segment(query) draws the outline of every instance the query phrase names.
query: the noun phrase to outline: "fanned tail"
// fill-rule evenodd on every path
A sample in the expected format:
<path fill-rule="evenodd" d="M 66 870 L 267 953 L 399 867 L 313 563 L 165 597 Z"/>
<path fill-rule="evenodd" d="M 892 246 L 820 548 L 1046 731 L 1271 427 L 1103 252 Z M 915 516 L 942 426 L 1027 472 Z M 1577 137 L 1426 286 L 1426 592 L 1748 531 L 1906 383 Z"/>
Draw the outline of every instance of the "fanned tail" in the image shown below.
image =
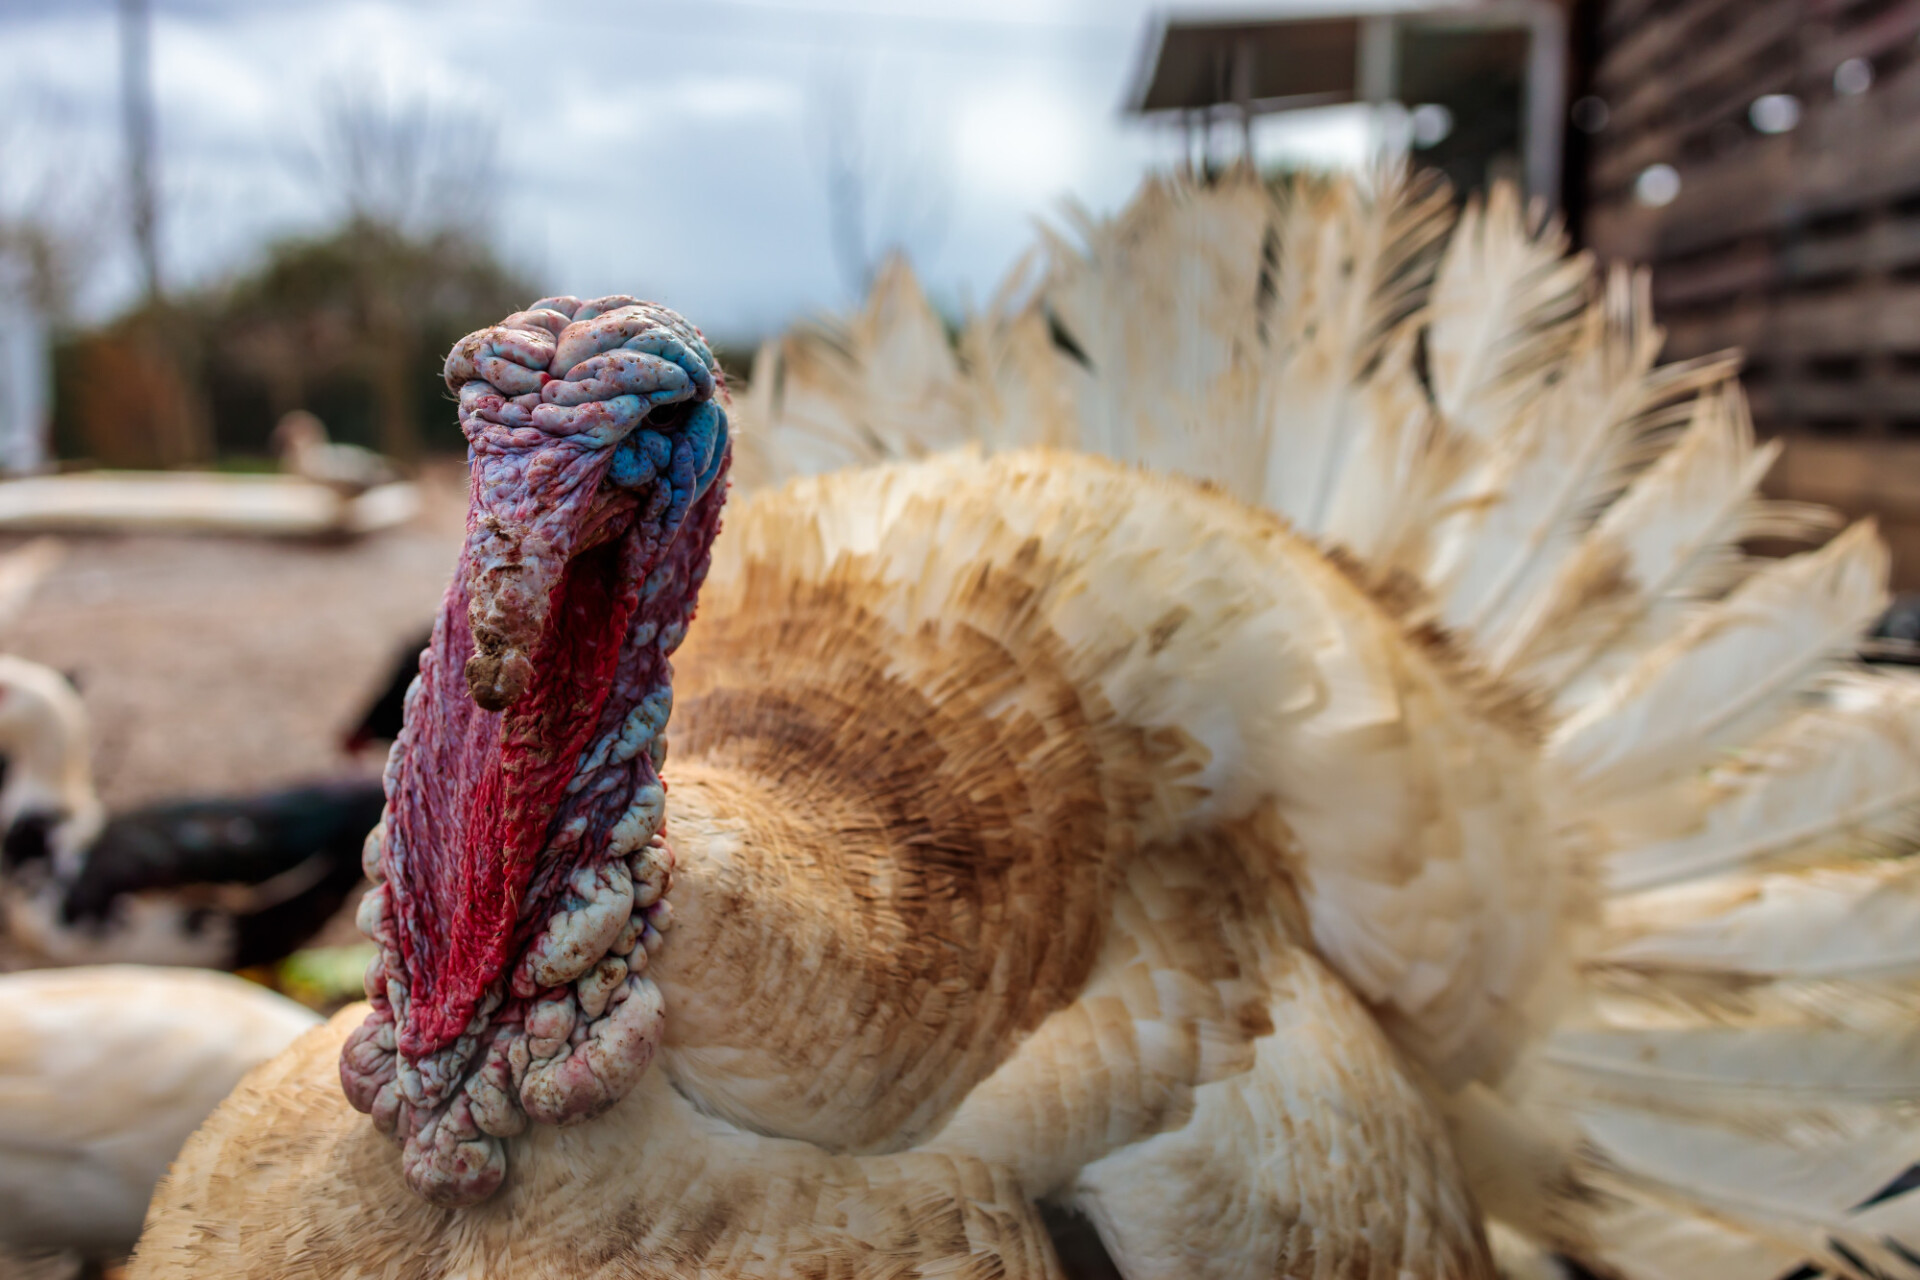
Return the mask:
<path fill-rule="evenodd" d="M 883 264 L 864 309 L 850 318 L 822 317 L 762 345 L 742 408 L 752 421 L 779 424 L 779 430 L 735 441 L 734 482 L 748 489 L 852 465 L 924 456 L 974 439 L 957 360 L 942 323 L 904 260 L 895 256 Z"/>
<path fill-rule="evenodd" d="M 903 265 L 888 270 L 863 316 L 788 336 L 764 352 L 753 390 L 770 477 L 975 444 L 1067 446 L 1196 477 L 1283 515 L 1393 602 L 1410 633 L 1446 637 L 1472 675 L 1531 705 L 1544 726 L 1542 799 L 1554 837 L 1540 853 L 1589 892 L 1563 922 L 1578 979 L 1520 1037 L 1525 1048 L 1446 1101 L 1483 1205 L 1515 1230 L 1630 1280 L 1779 1280 L 1786 1276 L 1920 1277 L 1920 748 L 1920 681 L 1857 671 L 1847 654 L 1884 603 L 1887 554 L 1868 523 L 1791 558 L 1757 561 L 1741 549 L 1754 536 L 1814 539 L 1838 527 L 1829 512 L 1758 496 L 1777 447 L 1757 445 L 1729 358 L 1661 366 L 1644 276 L 1598 272 L 1504 187 L 1458 214 L 1434 186 L 1393 172 L 1272 188 L 1241 173 L 1206 187 L 1157 179 L 1111 221 L 1075 213 L 953 345 Z M 1305 892 L 1309 913 L 1349 922 L 1362 954 L 1387 890 L 1330 874 Z"/>
<path fill-rule="evenodd" d="M 1910 1169 L 1920 1154 L 1920 1020 L 1920 860 L 1911 855 L 1920 825 L 1920 681 L 1826 670 L 1794 680 L 1818 640 L 1806 635 L 1773 648 L 1770 680 L 1755 672 L 1753 703 L 1776 703 L 1766 725 L 1707 769 L 1683 766 L 1595 808 L 1607 894 L 1601 934 L 1584 964 L 1586 999 L 1545 1038 L 1510 1090 L 1541 1123 L 1574 1121 L 1582 1138 L 1572 1162 L 1575 1175 L 1596 1197 L 1591 1254 L 1629 1276 L 1783 1276 L 1804 1263 L 1833 1276 L 1920 1276 L 1920 1199 Z M 1876 546 L 1859 534 L 1830 543 L 1798 606 L 1870 616 L 1870 601 L 1844 595 L 1843 570 L 1870 571 Z M 1707 646 L 1663 646 L 1679 679 Z M 1672 735 L 1649 734 L 1649 756 L 1670 756 Z M 1748 584 L 1706 618 L 1737 611 Z M 1720 730 L 1711 723 L 1690 744 L 1703 749 Z M 1793 696 L 1756 692 L 1799 685 Z"/>

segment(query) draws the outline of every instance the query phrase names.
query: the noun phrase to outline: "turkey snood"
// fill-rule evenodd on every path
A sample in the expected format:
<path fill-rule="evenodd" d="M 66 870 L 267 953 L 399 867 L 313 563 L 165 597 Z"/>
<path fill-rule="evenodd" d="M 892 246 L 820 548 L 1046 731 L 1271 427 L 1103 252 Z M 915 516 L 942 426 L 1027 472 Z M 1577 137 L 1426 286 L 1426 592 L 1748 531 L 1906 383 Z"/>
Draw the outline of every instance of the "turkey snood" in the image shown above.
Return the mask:
<path fill-rule="evenodd" d="M 664 733 L 671 705 L 671 654 L 685 634 L 719 523 L 729 456 L 724 387 L 700 333 L 672 311 L 625 297 L 547 299 L 457 343 L 444 369 L 470 446 L 471 484 L 466 542 L 405 707 L 405 726 L 388 759 L 385 819 L 368 839 L 365 865 L 374 885 L 361 910 L 361 926 L 380 946 L 365 983 L 374 1010 L 344 1048 L 340 1074 L 350 1101 L 403 1144 L 405 1176 L 420 1194 L 440 1204 L 470 1204 L 491 1195 L 506 1174 L 505 1140 L 533 1121 L 560 1125 L 596 1116 L 622 1098 L 650 1063 L 664 1026 L 661 995 L 644 970 L 666 927 L 672 858 L 662 837 Z"/>

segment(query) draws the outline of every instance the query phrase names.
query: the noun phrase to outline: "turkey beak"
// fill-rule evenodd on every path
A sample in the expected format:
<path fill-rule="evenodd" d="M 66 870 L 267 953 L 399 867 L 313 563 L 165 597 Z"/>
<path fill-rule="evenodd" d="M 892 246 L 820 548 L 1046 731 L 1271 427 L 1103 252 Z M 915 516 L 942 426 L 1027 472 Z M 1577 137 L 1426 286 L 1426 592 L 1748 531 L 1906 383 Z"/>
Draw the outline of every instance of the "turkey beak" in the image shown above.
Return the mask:
<path fill-rule="evenodd" d="M 532 680 L 534 655 L 549 622 L 555 592 L 561 588 L 569 561 L 576 553 L 603 539 L 616 505 L 603 501 L 600 482 L 609 462 L 604 451 L 570 448 L 563 439 L 518 457 L 508 476 L 494 474 L 499 468 L 475 463 L 468 534 L 461 565 L 473 648 L 464 670 L 469 694 L 484 711 L 504 712 L 524 695 Z M 570 485 L 557 501 L 545 496 L 563 485 Z M 543 490 L 529 501 L 529 489 Z"/>
<path fill-rule="evenodd" d="M 538 531 L 487 516 L 479 528 L 487 554 L 473 566 L 468 578 L 469 622 L 474 646 L 464 670 L 470 696 L 482 709 L 503 712 L 524 694 L 532 675 L 531 654 L 546 620 L 551 583 L 528 552 Z"/>

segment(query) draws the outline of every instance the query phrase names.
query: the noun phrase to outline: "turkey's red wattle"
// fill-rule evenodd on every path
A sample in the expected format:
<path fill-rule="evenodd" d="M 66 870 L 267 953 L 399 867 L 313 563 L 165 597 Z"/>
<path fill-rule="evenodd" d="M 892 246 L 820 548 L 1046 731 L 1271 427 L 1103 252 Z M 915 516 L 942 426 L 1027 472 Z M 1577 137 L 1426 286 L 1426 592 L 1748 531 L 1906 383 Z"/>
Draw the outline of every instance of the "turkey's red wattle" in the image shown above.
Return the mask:
<path fill-rule="evenodd" d="M 435 671 L 423 694 L 436 700 L 435 734 L 410 744 L 408 801 L 395 806 L 390 822 L 408 854 L 398 938 L 412 978 L 412 1016 L 400 1030 L 401 1051 L 416 1056 L 444 1048 L 460 1036 L 487 991 L 498 983 L 543 916 L 539 910 L 578 860 L 540 863 L 577 762 L 601 721 L 645 573 L 624 536 L 570 560 L 550 595 L 549 624 L 533 654 L 534 682 L 505 712 L 487 712 L 473 703 L 460 677 L 473 649 L 465 619 L 468 599 L 457 578 L 434 634 Z M 661 611 L 685 616 L 692 601 L 667 600 Z M 604 832 L 617 814 L 586 814 Z M 574 841 L 569 850 L 581 855 L 592 842 Z M 665 672 L 649 672 L 650 682 L 665 685 Z"/>
<path fill-rule="evenodd" d="M 723 504 L 729 455 L 724 385 L 699 332 L 668 310 L 627 299 L 549 299 L 457 344 L 446 365 L 472 452 L 468 534 L 388 765 L 386 819 L 368 845 L 373 880 L 360 920 L 381 950 L 367 977 L 373 1011 L 344 1047 L 340 1074 L 350 1101 L 404 1143 L 403 1168 L 417 1191 L 443 1204 L 470 1203 L 492 1193 L 506 1172 L 503 1142 L 532 1120 L 562 1125 L 600 1113 L 631 1088 L 659 1045 L 664 1006 L 645 967 L 667 924 L 671 854 L 662 841 L 664 734 L 671 705 L 671 656 L 689 625 Z"/>

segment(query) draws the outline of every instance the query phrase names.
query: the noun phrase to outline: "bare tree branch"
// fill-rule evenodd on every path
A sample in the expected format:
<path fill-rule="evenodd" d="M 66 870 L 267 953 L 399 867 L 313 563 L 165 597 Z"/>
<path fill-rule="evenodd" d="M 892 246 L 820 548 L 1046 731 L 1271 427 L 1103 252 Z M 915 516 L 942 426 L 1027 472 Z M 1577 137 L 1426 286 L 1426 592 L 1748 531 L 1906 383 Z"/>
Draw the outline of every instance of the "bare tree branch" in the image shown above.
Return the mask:
<path fill-rule="evenodd" d="M 361 77 L 336 81 L 323 92 L 317 139 L 302 158 L 305 170 L 324 200 L 336 205 L 341 215 L 419 237 L 447 231 L 482 233 L 498 189 L 498 128 L 492 120 L 426 96 L 401 97 L 384 83 Z"/>
<path fill-rule="evenodd" d="M 943 153 L 930 143 L 935 133 L 910 101 L 876 93 L 870 76 L 846 64 L 823 67 L 809 89 L 808 115 L 827 202 L 830 245 L 845 287 L 857 298 L 865 296 L 881 263 L 892 254 L 930 258 L 944 237 L 951 202 Z"/>
<path fill-rule="evenodd" d="M 90 164 L 76 132 L 50 103 L 16 96 L 0 106 L 0 264 L 33 306 L 48 320 L 60 321 L 70 314 L 77 296 L 93 274 L 120 208 L 97 164 Z"/>

